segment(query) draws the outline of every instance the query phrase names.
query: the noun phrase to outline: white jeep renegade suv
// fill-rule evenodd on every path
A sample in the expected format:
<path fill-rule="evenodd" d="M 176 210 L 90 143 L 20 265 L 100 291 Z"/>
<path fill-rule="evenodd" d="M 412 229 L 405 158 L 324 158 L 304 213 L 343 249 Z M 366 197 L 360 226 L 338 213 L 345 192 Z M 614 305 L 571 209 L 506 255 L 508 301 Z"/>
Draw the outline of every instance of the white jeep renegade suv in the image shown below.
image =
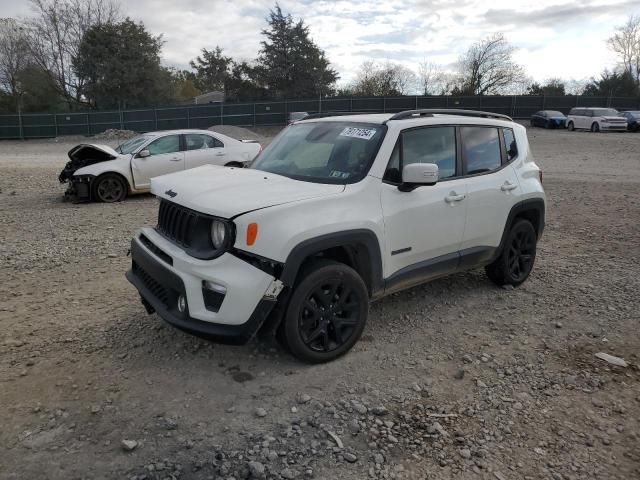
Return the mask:
<path fill-rule="evenodd" d="M 248 168 L 202 167 L 153 179 L 151 190 L 160 200 L 157 226 L 140 229 L 132 240 L 132 267 L 126 276 L 139 291 L 145 308 L 181 329 L 225 343 L 245 344 L 260 328 L 274 334 L 297 358 L 310 362 L 327 362 L 347 352 L 361 336 L 367 319 L 369 301 L 453 272 L 484 266 L 490 279 L 500 285 L 520 285 L 531 272 L 544 225 L 545 201 L 540 172 L 531 155 L 525 129 L 504 115 L 456 110 L 416 110 L 397 114 L 337 115 L 312 115 L 287 127 Z"/>

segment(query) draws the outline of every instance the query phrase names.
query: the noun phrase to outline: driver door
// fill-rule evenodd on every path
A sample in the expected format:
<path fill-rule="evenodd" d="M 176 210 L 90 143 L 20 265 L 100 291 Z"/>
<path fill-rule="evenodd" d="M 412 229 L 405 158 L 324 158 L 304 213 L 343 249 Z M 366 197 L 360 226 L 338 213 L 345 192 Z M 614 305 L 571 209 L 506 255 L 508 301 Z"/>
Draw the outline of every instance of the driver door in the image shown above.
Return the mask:
<path fill-rule="evenodd" d="M 169 135 L 155 139 L 141 151 L 148 150 L 150 155 L 146 157 L 140 157 L 137 154 L 132 161 L 132 172 L 136 189 L 146 189 L 150 187 L 150 179 L 159 176 L 184 170 L 185 166 L 184 157 L 184 152 L 181 151 L 179 135 Z"/>
<path fill-rule="evenodd" d="M 458 261 L 458 253 L 463 237 L 466 218 L 467 203 L 466 199 L 467 191 L 466 179 L 458 177 L 459 162 L 457 161 L 456 130 L 453 126 L 416 128 L 402 132 L 383 178 L 381 198 L 385 229 L 385 277 L 401 275 L 426 268 L 445 269 L 456 268 Z M 434 163 L 438 165 L 440 180 L 435 185 L 419 187 L 409 192 L 400 191 L 397 186 L 402 182 L 401 173 L 404 166 L 412 163 Z"/>

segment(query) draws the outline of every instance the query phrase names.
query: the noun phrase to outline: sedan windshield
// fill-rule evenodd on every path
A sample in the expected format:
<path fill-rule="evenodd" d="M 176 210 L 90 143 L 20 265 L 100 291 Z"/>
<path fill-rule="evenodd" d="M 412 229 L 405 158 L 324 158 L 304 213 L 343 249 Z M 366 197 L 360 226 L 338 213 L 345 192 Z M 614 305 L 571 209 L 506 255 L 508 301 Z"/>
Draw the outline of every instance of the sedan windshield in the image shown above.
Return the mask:
<path fill-rule="evenodd" d="M 130 154 L 134 152 L 146 142 L 152 138 L 147 135 L 141 135 L 130 139 L 119 146 L 116 149 L 117 152 L 123 154 Z"/>
<path fill-rule="evenodd" d="M 319 122 L 299 123 L 287 127 L 261 155 L 256 159 L 251 168 L 285 176 L 298 180 L 318 183 L 345 184 L 358 182 L 367 174 L 387 129 L 384 125 L 333 121 L 331 122 Z"/>

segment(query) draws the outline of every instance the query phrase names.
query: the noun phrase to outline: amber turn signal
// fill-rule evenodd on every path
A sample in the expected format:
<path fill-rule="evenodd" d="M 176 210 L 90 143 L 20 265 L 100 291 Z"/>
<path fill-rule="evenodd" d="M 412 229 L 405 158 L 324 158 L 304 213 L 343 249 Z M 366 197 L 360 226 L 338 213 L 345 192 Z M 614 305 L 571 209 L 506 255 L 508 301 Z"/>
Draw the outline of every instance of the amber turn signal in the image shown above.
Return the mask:
<path fill-rule="evenodd" d="M 256 223 L 251 223 L 247 226 L 246 239 L 246 243 L 248 246 L 252 246 L 255 242 L 257 237 L 258 231 L 258 224 Z"/>

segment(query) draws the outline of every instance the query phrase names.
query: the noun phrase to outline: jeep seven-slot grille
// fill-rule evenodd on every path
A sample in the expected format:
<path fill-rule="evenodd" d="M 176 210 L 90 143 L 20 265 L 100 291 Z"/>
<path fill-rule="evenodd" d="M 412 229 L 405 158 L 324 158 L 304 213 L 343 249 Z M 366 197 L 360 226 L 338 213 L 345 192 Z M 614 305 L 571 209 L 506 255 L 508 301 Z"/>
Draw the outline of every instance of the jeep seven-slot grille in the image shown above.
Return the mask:
<path fill-rule="evenodd" d="M 160 204 L 157 229 L 165 236 L 179 245 L 186 247 L 190 247 L 191 233 L 198 219 L 198 214 L 182 206 L 162 200 Z"/>

